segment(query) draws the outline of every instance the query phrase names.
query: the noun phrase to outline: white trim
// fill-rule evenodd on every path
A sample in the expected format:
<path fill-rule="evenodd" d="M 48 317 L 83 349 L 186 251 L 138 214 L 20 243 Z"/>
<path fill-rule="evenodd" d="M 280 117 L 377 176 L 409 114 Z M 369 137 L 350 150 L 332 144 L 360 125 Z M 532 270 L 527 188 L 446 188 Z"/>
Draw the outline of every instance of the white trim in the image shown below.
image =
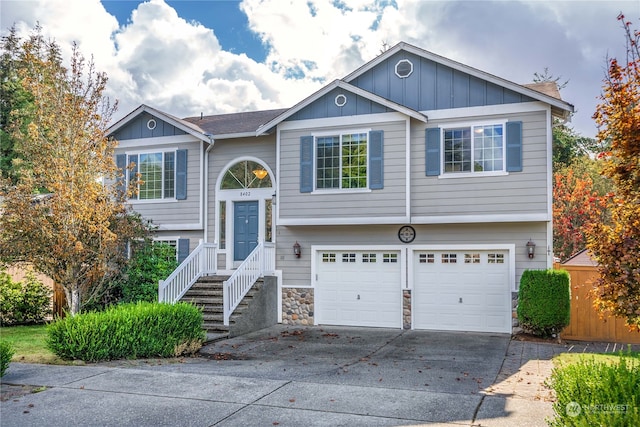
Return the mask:
<path fill-rule="evenodd" d="M 279 218 L 278 223 L 279 226 L 292 226 L 296 225 L 303 226 L 326 225 L 374 225 L 387 224 L 403 224 L 409 222 L 409 217 L 403 216 L 397 216 L 393 217 L 341 217 L 319 218 Z"/>
<path fill-rule="evenodd" d="M 411 176 L 411 124 L 409 119 L 405 119 L 405 136 L 406 140 L 405 145 L 405 166 L 406 164 L 405 173 L 405 213 L 406 217 L 411 217 L 411 187 L 412 183 Z"/>
<path fill-rule="evenodd" d="M 552 220 L 548 213 L 512 213 L 510 214 L 471 215 L 449 215 L 427 216 L 415 216 L 411 217 L 411 223 L 416 224 L 444 224 L 467 223 L 490 223 L 513 222 L 547 222 Z"/>
<path fill-rule="evenodd" d="M 484 106 L 457 108 L 434 110 L 427 110 L 422 112 L 429 117 L 429 122 L 432 123 L 436 121 L 452 119 L 468 119 L 474 116 L 483 116 L 513 114 L 520 114 L 541 111 L 548 111 L 550 107 L 546 104 L 541 102 L 522 102 L 524 103 L 503 104 Z M 484 117 L 480 120 L 490 120 Z"/>
<path fill-rule="evenodd" d="M 498 171 L 476 172 L 471 171 L 469 172 L 448 172 L 438 175 L 438 179 L 472 178 L 474 179 L 484 177 L 507 176 L 509 175 L 509 172 L 503 171 Z"/>
<path fill-rule="evenodd" d="M 428 250 L 438 251 L 453 250 L 451 251 L 466 250 L 478 250 L 485 251 L 498 250 L 509 251 L 509 285 L 511 292 L 515 292 L 516 262 L 516 245 L 512 243 L 503 243 L 501 244 L 457 244 L 449 245 L 445 244 L 429 245 L 412 245 L 408 247 L 411 253 L 408 257 L 409 261 L 409 272 L 413 272 L 413 261 L 415 252 L 422 251 L 430 251 Z M 413 276 L 412 274 L 409 283 L 410 289 L 414 289 Z"/>
<path fill-rule="evenodd" d="M 398 122 L 407 120 L 407 116 L 396 112 L 390 112 L 386 113 L 379 113 L 375 114 L 341 117 L 296 120 L 282 123 L 278 125 L 278 131 L 307 130 L 310 132 L 312 128 L 319 128 L 326 127 L 337 128 L 341 127 L 350 128 L 361 126 L 373 126 L 378 123 L 383 122 Z"/>
<path fill-rule="evenodd" d="M 116 149 L 132 149 L 139 148 L 140 150 L 151 149 L 146 147 L 174 144 L 194 143 L 202 141 L 201 139 L 197 139 L 190 135 L 178 135 L 174 136 L 154 137 L 134 139 L 130 139 L 119 141 Z"/>
<path fill-rule="evenodd" d="M 144 104 L 141 104 L 140 106 L 119 120 L 107 129 L 107 135 L 109 136 L 116 132 L 127 124 L 133 119 L 145 112 L 170 124 L 199 139 L 204 140 L 206 137 L 203 130 L 198 126 L 185 120 L 178 118 L 166 113 Z"/>

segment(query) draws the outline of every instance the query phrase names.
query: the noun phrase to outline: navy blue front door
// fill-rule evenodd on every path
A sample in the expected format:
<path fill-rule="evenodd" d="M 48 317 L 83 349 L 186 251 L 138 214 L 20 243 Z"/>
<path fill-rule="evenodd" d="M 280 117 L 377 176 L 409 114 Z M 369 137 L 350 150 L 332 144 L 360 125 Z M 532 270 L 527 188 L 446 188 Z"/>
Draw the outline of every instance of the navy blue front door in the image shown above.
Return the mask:
<path fill-rule="evenodd" d="M 234 261 L 241 261 L 245 259 L 257 245 L 258 238 L 259 216 L 259 206 L 258 201 L 244 201 L 240 202 L 234 202 Z"/>

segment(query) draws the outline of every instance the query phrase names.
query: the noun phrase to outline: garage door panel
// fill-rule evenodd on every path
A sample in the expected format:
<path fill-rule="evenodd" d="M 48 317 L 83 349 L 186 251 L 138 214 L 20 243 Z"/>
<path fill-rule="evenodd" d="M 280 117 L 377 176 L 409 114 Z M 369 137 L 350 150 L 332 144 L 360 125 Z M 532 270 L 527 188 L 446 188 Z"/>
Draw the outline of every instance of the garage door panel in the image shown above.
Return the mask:
<path fill-rule="evenodd" d="M 321 324 L 356 326 L 391 327 L 401 327 L 402 301 L 400 265 L 397 261 L 399 253 L 395 251 L 322 251 L 317 253 L 316 305 L 315 309 L 317 322 Z M 384 262 L 385 257 L 390 260 L 395 258 L 396 262 Z M 322 262 L 333 258 L 336 262 Z"/>
<path fill-rule="evenodd" d="M 444 250 L 418 252 L 414 253 L 413 327 L 419 329 L 432 329 L 500 332 L 510 332 L 511 296 L 509 282 L 508 251 L 472 251 Z"/>

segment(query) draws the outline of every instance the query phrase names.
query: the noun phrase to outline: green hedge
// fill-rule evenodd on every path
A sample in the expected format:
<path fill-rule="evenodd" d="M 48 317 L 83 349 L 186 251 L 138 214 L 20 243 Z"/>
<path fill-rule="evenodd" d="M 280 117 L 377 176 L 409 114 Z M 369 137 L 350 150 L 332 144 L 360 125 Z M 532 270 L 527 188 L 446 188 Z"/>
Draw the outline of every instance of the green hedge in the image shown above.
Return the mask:
<path fill-rule="evenodd" d="M 43 323 L 47 315 L 51 314 L 51 290 L 36 278 L 30 271 L 22 282 L 15 282 L 5 271 L 0 271 L 0 324 L 5 325 L 28 324 Z"/>
<path fill-rule="evenodd" d="M 90 362 L 127 358 L 131 359 L 153 357 L 172 357 L 195 352 L 199 349 L 204 339 L 202 312 L 196 307 L 188 303 L 167 304 L 140 302 L 135 304 L 125 304 L 112 307 L 104 311 L 84 313 L 60 319 L 48 326 L 47 346 L 57 355 L 66 360 L 78 359 Z"/>
<path fill-rule="evenodd" d="M 518 298 L 517 315 L 520 326 L 526 331 L 541 336 L 549 336 L 558 333 L 569 324 L 570 316 L 570 277 L 567 271 L 561 270 L 525 270 L 521 278 Z"/>
<path fill-rule="evenodd" d="M 585 358 L 573 364 L 555 368 L 549 381 L 549 385 L 554 389 L 557 399 L 553 406 L 555 418 L 548 422 L 553 427 L 570 426 L 602 426 L 615 427 L 640 426 L 640 359 L 621 356 L 617 362 L 602 361 L 598 362 L 592 358 Z"/>
<path fill-rule="evenodd" d="M 4 376 L 5 372 L 7 369 L 15 351 L 9 342 L 2 340 L 0 340 L 0 377 Z"/>

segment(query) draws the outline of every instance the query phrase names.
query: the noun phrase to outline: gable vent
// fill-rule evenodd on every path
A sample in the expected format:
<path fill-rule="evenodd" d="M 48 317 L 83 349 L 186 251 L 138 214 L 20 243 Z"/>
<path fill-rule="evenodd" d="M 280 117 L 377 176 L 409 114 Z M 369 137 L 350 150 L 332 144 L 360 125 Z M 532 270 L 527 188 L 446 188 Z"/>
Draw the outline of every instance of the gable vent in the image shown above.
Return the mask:
<path fill-rule="evenodd" d="M 410 76 L 412 74 L 413 70 L 413 66 L 412 62 L 406 59 L 401 60 L 396 63 L 395 67 L 395 74 L 400 78 L 406 78 Z"/>
<path fill-rule="evenodd" d="M 334 101 L 336 105 L 336 106 L 341 107 L 347 104 L 347 99 L 346 95 L 342 94 L 340 94 L 336 96 Z"/>

